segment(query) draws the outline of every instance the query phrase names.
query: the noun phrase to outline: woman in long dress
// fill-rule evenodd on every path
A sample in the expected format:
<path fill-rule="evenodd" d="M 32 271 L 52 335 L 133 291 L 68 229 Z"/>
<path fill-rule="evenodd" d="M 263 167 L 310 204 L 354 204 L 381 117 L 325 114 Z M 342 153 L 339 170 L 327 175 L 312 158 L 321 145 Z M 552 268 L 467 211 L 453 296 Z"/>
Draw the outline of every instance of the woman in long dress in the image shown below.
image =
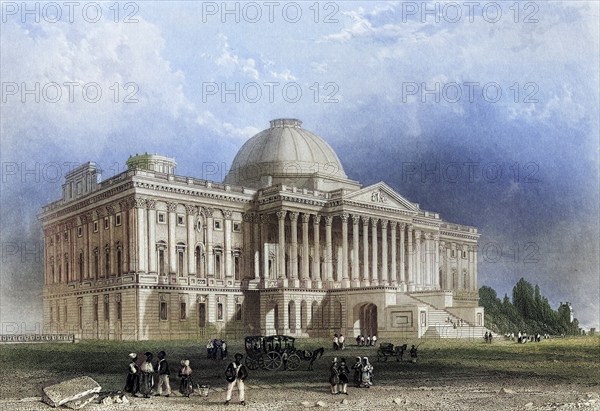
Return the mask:
<path fill-rule="evenodd" d="M 362 366 L 361 387 L 364 387 L 369 388 L 372 384 L 372 378 L 373 368 L 371 364 L 369 362 L 368 357 L 363 357 L 362 363 L 363 365 Z"/>
<path fill-rule="evenodd" d="M 329 382 L 331 386 L 331 394 L 333 395 L 338 394 L 337 387 L 340 381 L 339 378 L 339 371 L 337 362 L 337 358 L 333 358 L 332 363 L 330 369 L 330 373 Z"/>
<path fill-rule="evenodd" d="M 192 371 L 191 367 L 189 366 L 190 362 L 186 359 L 181 362 L 181 368 L 179 372 L 180 379 L 180 391 L 183 396 L 189 397 L 193 392 L 193 383 L 191 375 Z"/>
<path fill-rule="evenodd" d="M 130 362 L 128 368 L 128 373 L 126 379 L 126 383 L 124 389 L 124 391 L 136 396 L 139 391 L 140 377 L 140 369 L 137 363 L 137 353 L 129 353 Z"/>
<path fill-rule="evenodd" d="M 140 392 L 145 398 L 149 398 L 152 393 L 152 389 L 154 385 L 154 368 L 152 364 L 153 355 L 149 352 L 145 352 L 145 360 L 140 367 L 141 374 L 140 383 Z"/>

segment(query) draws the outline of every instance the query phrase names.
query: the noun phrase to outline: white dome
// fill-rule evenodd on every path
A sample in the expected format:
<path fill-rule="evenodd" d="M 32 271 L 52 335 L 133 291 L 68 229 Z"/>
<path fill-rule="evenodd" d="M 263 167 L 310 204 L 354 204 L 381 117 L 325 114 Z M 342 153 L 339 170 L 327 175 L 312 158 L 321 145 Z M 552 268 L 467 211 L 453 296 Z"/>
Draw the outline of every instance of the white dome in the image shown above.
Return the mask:
<path fill-rule="evenodd" d="M 290 184 L 300 187 L 307 186 L 307 178 L 314 177 L 330 180 L 348 180 L 339 159 L 331 147 L 324 140 L 301 127 L 302 122 L 296 119 L 277 119 L 270 122 L 270 128 L 266 129 L 249 139 L 241 148 L 234 159 L 230 171 L 225 179 L 225 183 L 257 188 L 264 187 L 279 182 Z"/>

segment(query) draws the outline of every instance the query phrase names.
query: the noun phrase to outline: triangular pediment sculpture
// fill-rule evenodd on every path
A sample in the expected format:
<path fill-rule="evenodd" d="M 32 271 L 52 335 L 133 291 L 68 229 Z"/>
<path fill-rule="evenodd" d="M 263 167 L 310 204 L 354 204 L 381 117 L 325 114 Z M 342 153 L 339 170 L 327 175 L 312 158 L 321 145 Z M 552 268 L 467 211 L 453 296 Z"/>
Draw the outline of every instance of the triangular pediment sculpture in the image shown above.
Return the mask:
<path fill-rule="evenodd" d="M 380 182 L 351 193 L 344 196 L 344 200 L 371 205 L 375 205 L 409 211 L 419 211 L 418 205 L 411 202 L 398 193 L 385 183 Z"/>

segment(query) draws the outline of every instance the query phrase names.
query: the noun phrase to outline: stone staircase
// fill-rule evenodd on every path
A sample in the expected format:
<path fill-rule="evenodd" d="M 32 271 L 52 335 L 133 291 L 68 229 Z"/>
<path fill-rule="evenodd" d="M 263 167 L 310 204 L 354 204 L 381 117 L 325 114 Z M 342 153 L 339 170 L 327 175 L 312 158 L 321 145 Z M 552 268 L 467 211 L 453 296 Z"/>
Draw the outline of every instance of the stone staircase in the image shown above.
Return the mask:
<path fill-rule="evenodd" d="M 476 326 L 463 320 L 461 326 L 461 319 L 443 308 L 436 307 L 429 303 L 413 295 L 409 296 L 420 303 L 428 306 L 428 318 L 427 329 L 422 338 L 438 339 L 443 338 L 454 338 L 483 339 L 486 331 L 490 332 L 486 327 L 480 326 Z"/>

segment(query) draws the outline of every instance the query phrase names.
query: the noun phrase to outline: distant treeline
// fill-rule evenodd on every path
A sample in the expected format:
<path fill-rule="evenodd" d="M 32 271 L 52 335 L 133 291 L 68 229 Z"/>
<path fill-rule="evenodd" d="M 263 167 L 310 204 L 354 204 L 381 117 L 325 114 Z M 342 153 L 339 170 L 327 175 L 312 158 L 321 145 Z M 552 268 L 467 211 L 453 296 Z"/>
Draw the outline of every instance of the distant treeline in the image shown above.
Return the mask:
<path fill-rule="evenodd" d="M 502 300 L 498 298 L 495 290 L 487 286 L 483 286 L 479 289 L 480 305 L 485 308 L 485 317 L 486 327 L 499 333 L 512 333 L 525 332 L 530 335 L 538 333 L 556 335 L 562 334 L 569 335 L 576 335 L 580 333 L 578 319 L 570 320 L 571 313 L 568 305 L 562 305 L 556 310 L 552 309 L 547 298 L 541 295 L 538 285 L 533 286 L 522 277 L 512 289 L 512 302 L 506 294 Z"/>

